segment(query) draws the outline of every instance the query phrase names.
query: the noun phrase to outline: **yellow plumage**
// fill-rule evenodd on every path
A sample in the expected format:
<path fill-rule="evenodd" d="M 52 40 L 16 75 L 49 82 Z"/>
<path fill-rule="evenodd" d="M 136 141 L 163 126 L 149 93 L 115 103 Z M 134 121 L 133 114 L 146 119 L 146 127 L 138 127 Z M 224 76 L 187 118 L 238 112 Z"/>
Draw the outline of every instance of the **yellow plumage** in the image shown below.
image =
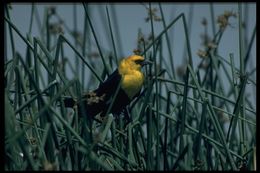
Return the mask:
<path fill-rule="evenodd" d="M 144 58 L 141 56 L 136 55 L 132 55 L 127 58 L 122 60 L 120 63 L 119 68 L 118 66 L 119 73 L 122 77 L 121 82 L 121 87 L 126 93 L 131 100 L 141 89 L 144 81 L 144 76 L 142 72 L 141 71 L 141 64 L 135 63 L 139 61 L 139 62 L 144 61 Z"/>

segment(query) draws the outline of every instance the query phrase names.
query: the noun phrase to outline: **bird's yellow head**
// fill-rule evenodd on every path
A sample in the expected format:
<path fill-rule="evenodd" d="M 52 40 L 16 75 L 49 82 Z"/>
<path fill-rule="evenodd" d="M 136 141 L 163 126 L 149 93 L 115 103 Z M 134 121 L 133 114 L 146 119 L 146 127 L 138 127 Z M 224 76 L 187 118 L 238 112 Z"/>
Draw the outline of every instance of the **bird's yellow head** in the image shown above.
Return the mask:
<path fill-rule="evenodd" d="M 152 63 L 149 61 L 145 60 L 143 56 L 136 55 L 132 55 L 124 59 L 120 62 L 119 69 L 120 74 L 123 74 L 130 73 L 128 72 L 134 70 L 141 71 L 142 66 Z"/>
<path fill-rule="evenodd" d="M 137 55 L 132 55 L 122 60 L 119 65 L 118 70 L 122 78 L 121 83 L 121 87 L 125 92 L 130 99 L 132 99 L 141 89 L 143 85 L 144 79 L 145 79 L 144 75 L 141 71 L 142 66 L 146 65 L 147 64 L 151 64 L 151 62 L 144 59 L 144 57 Z"/>

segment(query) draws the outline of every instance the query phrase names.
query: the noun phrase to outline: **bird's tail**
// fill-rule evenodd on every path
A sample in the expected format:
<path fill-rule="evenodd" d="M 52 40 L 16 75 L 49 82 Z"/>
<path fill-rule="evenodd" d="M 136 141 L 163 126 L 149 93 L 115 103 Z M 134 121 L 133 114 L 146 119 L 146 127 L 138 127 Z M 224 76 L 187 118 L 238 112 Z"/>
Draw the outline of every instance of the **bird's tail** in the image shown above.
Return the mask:
<path fill-rule="evenodd" d="M 63 102 L 65 106 L 65 107 L 69 107 L 72 108 L 77 104 L 76 100 L 70 97 L 66 98 L 64 98 Z"/>

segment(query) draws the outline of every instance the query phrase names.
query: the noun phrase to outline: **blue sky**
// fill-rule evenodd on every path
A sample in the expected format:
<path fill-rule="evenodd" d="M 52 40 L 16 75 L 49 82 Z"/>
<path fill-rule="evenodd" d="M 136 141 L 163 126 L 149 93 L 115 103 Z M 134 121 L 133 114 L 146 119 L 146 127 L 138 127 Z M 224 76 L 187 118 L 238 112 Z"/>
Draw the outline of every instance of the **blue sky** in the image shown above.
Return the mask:
<path fill-rule="evenodd" d="M 91 12 L 92 20 L 95 29 L 98 34 L 98 39 L 102 42 L 102 46 L 108 50 L 111 50 L 111 45 L 108 39 L 110 37 L 104 29 L 108 29 L 108 24 L 102 21 L 107 21 L 101 18 L 105 16 L 105 7 L 107 4 L 112 18 L 111 7 L 113 5 L 115 9 L 119 28 L 119 33 L 114 34 L 114 37 L 119 37 L 121 41 L 121 46 L 122 50 L 118 50 L 124 56 L 131 54 L 136 45 L 136 41 L 138 29 L 140 28 L 144 34 L 148 35 L 151 31 L 150 22 L 144 22 L 145 17 L 148 15 L 144 5 L 136 3 L 121 3 L 111 4 L 95 3 L 88 6 Z M 167 24 L 180 14 L 184 13 L 188 21 L 190 9 L 193 8 L 192 22 L 191 28 L 189 28 L 191 32 L 190 39 L 192 51 L 195 57 L 197 49 L 202 47 L 200 35 L 203 33 L 204 29 L 201 23 L 202 18 L 206 18 L 211 22 L 210 13 L 210 7 L 209 3 L 193 3 L 193 7 L 191 7 L 191 3 L 162 3 L 162 7 Z M 13 7 L 11 13 L 12 20 L 24 35 L 28 32 L 31 12 L 31 4 L 25 3 L 20 3 L 11 6 Z M 238 24 L 237 19 L 232 19 L 231 23 L 234 27 L 228 27 L 225 32 L 222 39 L 223 45 L 226 52 L 223 52 L 226 57 L 231 51 L 236 55 L 238 44 Z M 41 5 L 36 4 L 40 15 L 44 14 L 44 8 L 54 4 L 57 8 L 57 13 L 65 19 L 66 25 L 73 29 L 73 5 L 69 3 L 57 4 L 58 3 L 51 4 L 41 3 Z M 181 46 L 177 50 L 183 49 L 184 43 L 180 45 L 180 41 L 184 41 L 183 26 L 181 22 L 177 22 L 169 31 L 171 35 L 173 32 L 173 46 Z M 216 21 L 218 16 L 227 10 L 237 12 L 237 3 L 213 3 Z M 256 6 L 252 2 L 249 6 L 248 36 L 251 34 L 256 23 Z M 82 32 L 84 21 L 83 22 L 84 15 L 84 10 L 82 4 L 77 4 L 77 26 Z M 163 26 L 161 22 L 154 22 L 155 30 L 155 35 L 159 33 L 163 30 Z M 32 36 L 39 36 L 38 29 L 34 18 L 34 22 Z M 157 8 L 157 14 L 160 15 L 158 4 L 152 4 L 152 6 Z M 24 48 L 22 45 L 17 47 L 19 51 L 24 52 Z M 212 35 L 211 23 L 209 21 L 209 35 Z M 20 42 L 21 41 L 17 40 L 19 46 Z M 115 26 L 112 26 L 115 32 Z M 255 49 L 251 51 L 255 53 Z M 178 51 L 182 54 L 183 51 Z M 146 5 L 148 8 L 148 4 L 144 4 Z"/>
<path fill-rule="evenodd" d="M 151 32 L 150 22 L 145 22 L 145 18 L 148 14 L 145 6 L 149 6 L 148 4 L 128 3 L 101 4 L 94 3 L 89 5 L 92 21 L 99 41 L 104 49 L 108 51 L 113 51 L 109 33 L 106 15 L 106 6 L 107 4 L 112 22 L 118 20 L 118 31 L 113 24 L 114 37 L 121 40 L 116 42 L 116 46 L 119 57 L 124 57 L 130 55 L 136 47 L 137 35 L 139 28 L 147 37 Z M 170 23 L 175 17 L 182 13 L 185 14 L 187 21 L 191 20 L 190 33 L 190 42 L 194 65 L 198 64 L 200 60 L 196 54 L 199 49 L 203 49 L 201 44 L 202 40 L 200 35 L 204 32 L 204 28 L 201 23 L 202 19 L 205 18 L 208 20 L 208 34 L 212 37 L 212 32 L 210 10 L 210 3 L 180 3 L 162 3 L 162 7 L 166 21 L 166 25 Z M 234 53 L 235 65 L 239 69 L 239 44 L 238 19 L 236 18 L 230 20 L 232 27 L 227 27 L 222 39 L 218 50 L 220 55 L 228 60 L 229 60 L 229 53 Z M 183 25 L 179 20 L 168 32 L 170 36 L 173 49 L 173 53 L 175 64 L 175 68 L 183 63 L 183 56 L 185 40 Z M 11 19 L 24 36 L 28 33 L 30 21 L 31 9 L 31 4 L 29 3 L 12 4 Z M 65 23 L 72 30 L 74 25 L 73 12 L 74 7 L 72 3 L 54 4 L 41 3 L 40 5 L 36 4 L 42 21 L 44 12 L 44 8 L 52 5 L 56 6 L 57 13 L 63 18 Z M 227 11 L 238 12 L 238 7 L 237 3 L 215 3 L 213 4 L 215 16 L 214 21 L 217 29 L 217 17 Z M 256 24 L 256 3 L 247 3 L 248 5 L 247 35 L 249 39 Z M 77 18 L 77 26 L 80 32 L 82 31 L 84 26 L 84 9 L 82 4 L 76 4 Z M 21 39 L 15 34 L 16 50 L 24 56 L 25 54 L 25 45 Z M 249 71 L 256 67 L 256 45 L 255 40 L 251 52 L 252 57 L 249 64 L 250 66 Z M 163 29 L 162 22 L 154 22 L 155 31 L 155 35 L 158 35 Z M 34 18 L 32 33 L 32 36 L 39 37 L 39 32 Z M 7 34 L 7 57 L 11 57 L 9 37 L 9 34 Z M 67 57 L 74 56 L 73 50 L 66 50 Z M 160 16 L 159 8 L 157 3 L 153 3 L 151 7 L 156 7 L 158 16 Z M 112 16 L 112 8 L 115 8 L 116 19 Z M 97 50 L 95 44 L 93 37 L 92 36 L 93 50 Z M 192 8 L 193 12 L 191 18 L 189 18 L 189 13 Z M 65 33 L 65 37 L 70 38 L 68 33 Z M 255 80 L 255 76 L 251 76 L 254 80 Z M 165 54 L 167 57 L 167 48 Z M 255 100 L 255 96 L 253 96 L 253 100 Z M 244 15 L 244 9 L 242 13 Z M 251 89 L 255 90 L 255 87 Z"/>

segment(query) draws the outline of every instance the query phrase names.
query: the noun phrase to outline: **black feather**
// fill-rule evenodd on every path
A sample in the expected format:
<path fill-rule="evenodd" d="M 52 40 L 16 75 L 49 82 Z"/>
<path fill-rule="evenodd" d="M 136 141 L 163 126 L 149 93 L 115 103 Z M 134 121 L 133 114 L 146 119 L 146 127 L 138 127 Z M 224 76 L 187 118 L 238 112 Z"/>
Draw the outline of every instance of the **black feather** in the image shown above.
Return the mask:
<path fill-rule="evenodd" d="M 101 83 L 97 89 L 91 92 L 86 94 L 81 98 L 77 102 L 71 98 L 68 98 L 64 99 L 64 103 L 66 107 L 73 107 L 76 103 L 79 111 L 79 115 L 87 115 L 87 116 L 92 118 L 99 113 L 101 113 L 101 116 L 105 116 L 110 105 L 113 97 L 116 92 L 117 88 L 120 83 L 121 79 L 122 78 L 117 69 L 110 75 L 108 77 L 103 83 Z M 118 114 L 131 102 L 130 98 L 127 95 L 122 88 L 120 88 L 110 112 L 108 113 Z M 135 95 L 135 97 L 139 95 L 140 91 Z"/>

